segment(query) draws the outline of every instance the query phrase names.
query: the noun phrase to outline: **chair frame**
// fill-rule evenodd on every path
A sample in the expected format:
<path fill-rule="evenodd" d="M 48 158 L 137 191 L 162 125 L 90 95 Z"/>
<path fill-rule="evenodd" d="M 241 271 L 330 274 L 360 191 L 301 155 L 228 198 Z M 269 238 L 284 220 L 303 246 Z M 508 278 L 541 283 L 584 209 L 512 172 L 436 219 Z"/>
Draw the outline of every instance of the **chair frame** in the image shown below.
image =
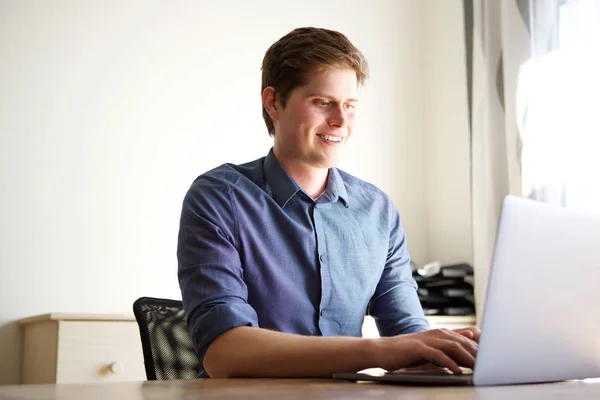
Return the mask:
<path fill-rule="evenodd" d="M 147 379 L 148 381 L 153 380 L 157 380 L 154 359 L 152 353 L 150 335 L 147 322 L 141 309 L 143 304 L 149 302 L 160 304 L 170 307 L 178 307 L 183 309 L 183 305 L 182 301 L 167 299 L 148 297 L 142 297 L 133 302 L 133 312 L 139 327 L 145 368 Z"/>

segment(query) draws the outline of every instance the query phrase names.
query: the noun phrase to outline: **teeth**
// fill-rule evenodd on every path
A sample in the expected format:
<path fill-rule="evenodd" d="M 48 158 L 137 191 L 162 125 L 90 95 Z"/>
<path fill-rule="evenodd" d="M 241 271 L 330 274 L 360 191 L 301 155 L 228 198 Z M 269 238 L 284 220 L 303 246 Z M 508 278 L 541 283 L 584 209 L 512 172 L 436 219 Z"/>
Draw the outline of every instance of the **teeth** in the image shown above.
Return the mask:
<path fill-rule="evenodd" d="M 339 137 L 324 135 L 318 135 L 321 137 L 329 141 L 337 142 L 341 142 L 343 140 L 341 139 L 343 138 Z"/>

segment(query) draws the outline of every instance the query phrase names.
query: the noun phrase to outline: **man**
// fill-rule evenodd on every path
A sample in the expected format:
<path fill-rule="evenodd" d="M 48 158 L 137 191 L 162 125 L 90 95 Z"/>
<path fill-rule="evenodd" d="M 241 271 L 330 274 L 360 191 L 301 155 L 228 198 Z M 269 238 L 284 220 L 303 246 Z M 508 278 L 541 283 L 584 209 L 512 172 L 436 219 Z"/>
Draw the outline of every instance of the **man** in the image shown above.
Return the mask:
<path fill-rule="evenodd" d="M 178 246 L 179 278 L 191 335 L 199 360 L 210 377 L 326 377 L 335 372 L 352 372 L 374 366 L 390 370 L 432 363 L 460 374 L 460 366 L 473 367 L 479 330 L 430 330 L 417 297 L 415 283 L 412 279 L 404 232 L 397 211 L 388 197 L 376 187 L 335 168 L 344 146 L 351 135 L 358 99 L 358 90 L 368 75 L 367 64 L 362 54 L 340 33 L 318 28 L 299 28 L 287 34 L 269 48 L 264 57 L 262 69 L 262 93 L 263 117 L 275 143 L 267 156 L 243 165 L 226 164 L 199 176 L 184 199 Z M 382 339 L 364 339 L 360 335 L 366 309 L 376 320 Z"/>

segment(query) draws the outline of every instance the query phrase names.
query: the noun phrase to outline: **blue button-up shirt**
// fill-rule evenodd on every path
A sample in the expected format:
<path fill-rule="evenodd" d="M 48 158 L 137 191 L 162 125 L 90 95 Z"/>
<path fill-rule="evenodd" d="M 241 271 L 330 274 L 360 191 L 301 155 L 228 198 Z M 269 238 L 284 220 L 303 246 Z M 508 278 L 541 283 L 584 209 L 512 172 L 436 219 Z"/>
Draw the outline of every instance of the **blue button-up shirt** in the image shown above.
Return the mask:
<path fill-rule="evenodd" d="M 197 177 L 184 199 L 178 243 L 179 280 L 190 332 L 197 354 L 201 362 L 208 345 L 223 332 L 236 326 L 250 326 L 303 335 L 332 335 L 360 336 L 365 312 L 374 317 L 381 335 L 386 336 L 427 330 L 428 326 L 416 293 L 416 284 L 411 275 L 405 235 L 398 213 L 388 196 L 374 186 L 335 168 L 329 170 L 325 193 L 315 201 L 302 190 L 277 161 L 271 149 L 268 156 L 243 165 L 226 164 Z"/>

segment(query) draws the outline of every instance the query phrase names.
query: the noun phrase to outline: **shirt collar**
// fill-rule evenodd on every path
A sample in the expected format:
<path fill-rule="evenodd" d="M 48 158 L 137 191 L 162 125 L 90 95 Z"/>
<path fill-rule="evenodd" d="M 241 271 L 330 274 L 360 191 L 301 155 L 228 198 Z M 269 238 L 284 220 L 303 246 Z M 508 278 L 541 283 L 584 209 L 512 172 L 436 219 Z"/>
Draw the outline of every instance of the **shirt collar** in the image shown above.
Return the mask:
<path fill-rule="evenodd" d="M 298 192 L 302 190 L 292 177 L 288 174 L 275 157 L 272 147 L 264 161 L 264 172 L 266 182 L 279 206 L 283 208 L 292 197 Z M 336 168 L 330 168 L 328 175 L 326 189 L 325 193 L 321 197 L 330 202 L 334 202 L 340 199 L 344 202 L 346 207 L 349 207 L 348 196 L 343 179 Z"/>
<path fill-rule="evenodd" d="M 349 200 L 344 181 L 343 180 L 337 169 L 333 167 L 329 169 L 326 192 L 324 193 L 323 197 L 326 197 L 329 201 L 334 202 L 338 200 L 338 198 L 342 200 L 347 208 L 349 207 Z"/>
<path fill-rule="evenodd" d="M 288 201 L 301 189 L 295 181 L 288 174 L 274 156 L 272 147 L 264 161 L 264 171 L 266 182 L 279 206 L 283 208 Z"/>

